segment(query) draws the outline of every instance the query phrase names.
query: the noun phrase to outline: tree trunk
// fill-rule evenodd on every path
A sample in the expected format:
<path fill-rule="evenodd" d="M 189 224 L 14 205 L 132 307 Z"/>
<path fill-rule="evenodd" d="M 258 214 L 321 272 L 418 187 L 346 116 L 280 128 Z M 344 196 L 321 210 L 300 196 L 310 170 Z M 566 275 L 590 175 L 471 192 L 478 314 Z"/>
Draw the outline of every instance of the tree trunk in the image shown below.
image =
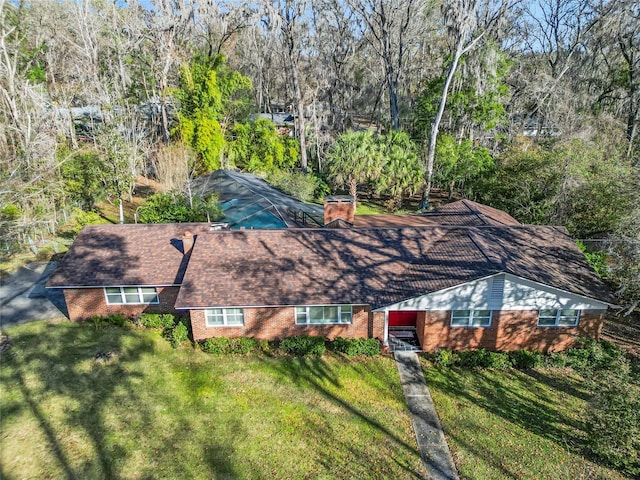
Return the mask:
<path fill-rule="evenodd" d="M 297 118 L 296 124 L 297 128 L 297 132 L 300 144 L 300 166 L 303 172 L 306 173 L 308 166 L 306 146 L 306 123 L 304 117 L 304 103 L 299 82 L 297 65 L 292 60 L 291 62 L 292 78 L 296 100 Z"/>
<path fill-rule="evenodd" d="M 444 111 L 448 95 L 448 91 L 456 70 L 460 58 L 463 52 L 462 42 L 459 42 L 443 88 L 438 110 L 435 118 L 431 126 L 429 145 L 427 153 L 427 159 L 426 163 L 427 169 L 427 181 L 422 200 L 418 209 L 427 209 L 429 206 L 429 197 L 432 186 L 432 181 L 435 155 L 436 143 L 440 124 Z"/>
<path fill-rule="evenodd" d="M 162 139 L 164 143 L 168 143 L 170 138 L 168 113 L 164 95 L 162 95 L 161 100 L 161 133 Z"/>
<path fill-rule="evenodd" d="M 354 208 L 356 207 L 357 197 L 357 181 L 354 177 L 349 180 L 349 191 L 350 195 L 353 199 L 354 203 Z"/>
<path fill-rule="evenodd" d="M 118 200 L 119 202 L 119 222 L 120 224 L 124 224 L 124 223 L 123 201 L 121 195 Z"/>

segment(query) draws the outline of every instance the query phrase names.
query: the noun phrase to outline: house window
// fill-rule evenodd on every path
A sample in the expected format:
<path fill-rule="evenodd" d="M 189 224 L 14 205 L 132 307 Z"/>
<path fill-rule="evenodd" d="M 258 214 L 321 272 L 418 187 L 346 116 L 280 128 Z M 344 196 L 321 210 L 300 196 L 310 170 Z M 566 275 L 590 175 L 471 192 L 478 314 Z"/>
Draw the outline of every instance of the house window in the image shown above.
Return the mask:
<path fill-rule="evenodd" d="M 158 304 L 159 302 L 158 293 L 156 287 L 105 287 L 104 289 L 107 302 L 110 305 L 135 304 Z"/>
<path fill-rule="evenodd" d="M 237 326 L 244 326 L 244 317 L 242 308 L 215 308 L 213 309 L 206 309 L 205 311 L 206 327 L 212 327 Z"/>
<path fill-rule="evenodd" d="M 481 326 L 486 327 L 491 325 L 491 310 L 453 310 L 451 318 L 451 326 L 472 326 L 470 327 Z"/>
<path fill-rule="evenodd" d="M 577 326 L 579 318 L 580 310 L 574 309 L 564 309 L 554 310 L 551 309 L 547 310 L 540 310 L 538 318 L 538 326 Z"/>
<path fill-rule="evenodd" d="M 296 324 L 302 325 L 325 324 L 350 324 L 352 320 L 352 305 L 337 305 L 335 306 L 299 306 L 295 307 Z"/>

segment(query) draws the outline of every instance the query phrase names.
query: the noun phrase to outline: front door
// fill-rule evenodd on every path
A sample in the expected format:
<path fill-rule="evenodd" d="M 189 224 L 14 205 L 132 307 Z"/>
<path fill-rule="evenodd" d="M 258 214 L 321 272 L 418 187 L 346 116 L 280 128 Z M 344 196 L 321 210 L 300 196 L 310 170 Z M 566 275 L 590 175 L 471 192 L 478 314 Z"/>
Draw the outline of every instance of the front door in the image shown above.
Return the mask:
<path fill-rule="evenodd" d="M 416 326 L 418 311 L 389 311 L 388 322 L 388 327 L 410 327 L 415 328 Z"/>

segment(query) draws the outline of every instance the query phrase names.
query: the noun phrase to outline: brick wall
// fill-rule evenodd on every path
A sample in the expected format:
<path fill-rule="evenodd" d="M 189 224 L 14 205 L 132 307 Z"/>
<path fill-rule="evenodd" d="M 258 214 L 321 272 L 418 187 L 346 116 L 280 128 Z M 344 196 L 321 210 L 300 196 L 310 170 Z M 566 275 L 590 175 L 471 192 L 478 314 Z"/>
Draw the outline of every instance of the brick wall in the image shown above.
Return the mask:
<path fill-rule="evenodd" d="M 295 307 L 287 307 L 244 308 L 244 327 L 206 327 L 204 310 L 191 310 L 190 314 L 193 337 L 196 342 L 213 337 L 252 337 L 269 340 L 302 335 L 324 336 L 330 338 L 340 337 L 353 338 L 365 338 L 372 337 L 382 339 L 384 324 L 384 314 L 371 315 L 369 306 L 353 306 L 352 324 L 346 325 L 295 325 Z"/>
<path fill-rule="evenodd" d="M 598 339 L 602 328 L 604 310 L 582 311 L 578 327 L 537 327 L 538 310 L 530 311 L 494 311 L 491 327 L 450 327 L 450 311 L 429 311 L 425 314 L 423 327 L 419 316 L 417 330 L 423 349 L 430 352 L 439 349 L 461 350 L 485 348 L 489 350 L 508 351 L 521 349 L 549 351 L 559 351 L 571 347 L 579 335 Z"/>
<path fill-rule="evenodd" d="M 151 305 L 107 305 L 104 290 L 100 288 L 64 289 L 64 294 L 69 316 L 72 321 L 76 321 L 88 319 L 95 315 L 102 316 L 108 316 L 114 314 L 122 314 L 128 317 L 134 317 L 142 313 L 175 313 L 174 305 L 179 291 L 179 287 L 158 287 L 159 304 Z"/>

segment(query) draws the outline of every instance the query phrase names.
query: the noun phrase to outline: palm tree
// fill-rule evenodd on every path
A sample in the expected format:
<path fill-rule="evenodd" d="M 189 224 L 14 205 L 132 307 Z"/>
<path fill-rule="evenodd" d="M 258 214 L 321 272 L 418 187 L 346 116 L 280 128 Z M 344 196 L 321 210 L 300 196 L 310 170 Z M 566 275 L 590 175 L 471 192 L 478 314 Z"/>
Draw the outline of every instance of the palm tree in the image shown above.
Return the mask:
<path fill-rule="evenodd" d="M 356 132 L 349 131 L 339 136 L 327 152 L 326 163 L 326 173 L 331 183 L 338 188 L 347 186 L 350 194 L 356 203 L 358 184 L 369 181 L 377 177 L 381 172 L 381 165 L 374 133 L 368 130 Z"/>
<path fill-rule="evenodd" d="M 402 203 L 402 198 L 405 193 L 413 194 L 419 189 L 424 180 L 424 170 L 420 160 L 418 149 L 416 145 L 405 132 L 390 131 L 387 135 L 379 137 L 379 149 L 382 159 L 382 171 L 374 182 L 374 188 L 377 193 L 386 193 L 392 197 L 390 204 L 391 209 L 396 209 Z"/>

